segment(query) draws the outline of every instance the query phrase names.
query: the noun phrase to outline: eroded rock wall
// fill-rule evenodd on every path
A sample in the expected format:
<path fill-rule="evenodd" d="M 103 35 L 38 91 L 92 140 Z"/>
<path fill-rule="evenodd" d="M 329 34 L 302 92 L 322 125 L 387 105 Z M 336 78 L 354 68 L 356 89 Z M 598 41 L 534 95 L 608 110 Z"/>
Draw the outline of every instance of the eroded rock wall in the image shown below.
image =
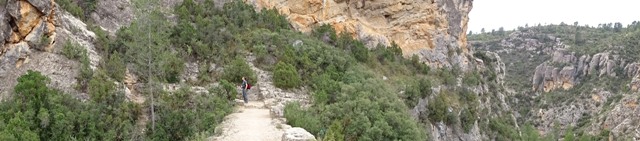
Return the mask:
<path fill-rule="evenodd" d="M 4 8 L 0 10 L 0 77 L 3 77 L 7 70 L 21 67 L 24 63 L 29 61 L 29 57 L 32 49 L 50 52 L 56 36 L 55 29 L 55 12 L 56 8 L 53 0 L 8 0 Z"/>
<path fill-rule="evenodd" d="M 468 53 L 466 34 L 468 19 L 468 14 L 472 8 L 472 0 L 428 0 L 424 1 L 412 0 L 389 1 L 385 0 L 245 0 L 245 2 L 252 4 L 259 8 L 276 8 L 280 13 L 285 14 L 295 29 L 305 32 L 311 31 L 315 27 L 325 23 L 331 25 L 339 32 L 348 32 L 371 47 L 379 43 L 388 45 L 392 42 L 396 42 L 402 49 L 405 56 L 419 55 L 420 59 L 433 67 L 449 67 L 453 65 L 466 65 L 468 59 L 463 55 Z"/>
<path fill-rule="evenodd" d="M 638 63 L 625 61 L 620 56 L 610 52 L 603 52 L 592 55 L 583 55 L 578 57 L 573 53 L 561 49 L 554 52 L 551 60 L 537 66 L 532 79 L 533 90 L 548 92 L 552 90 L 561 88 L 566 90 L 571 88 L 578 83 L 584 78 L 589 75 L 597 77 L 602 77 L 606 76 L 613 77 L 627 77 L 632 78 L 632 82 L 627 86 L 634 91 L 637 91 L 640 86 L 640 72 L 640 64 Z"/>

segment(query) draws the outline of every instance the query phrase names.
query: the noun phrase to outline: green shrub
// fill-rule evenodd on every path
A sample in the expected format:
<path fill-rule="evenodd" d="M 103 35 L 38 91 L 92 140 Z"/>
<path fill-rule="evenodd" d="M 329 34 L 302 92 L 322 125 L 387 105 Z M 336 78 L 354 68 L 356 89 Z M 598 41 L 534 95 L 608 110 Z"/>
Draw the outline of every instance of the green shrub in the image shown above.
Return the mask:
<path fill-rule="evenodd" d="M 321 75 L 312 77 L 312 82 L 314 83 L 312 86 L 315 90 L 313 94 L 314 102 L 317 104 L 329 104 L 335 102 L 338 94 L 340 90 L 340 83 L 336 81 L 331 79 L 330 75 L 325 73 Z"/>
<path fill-rule="evenodd" d="M 312 33 L 313 36 L 320 40 L 326 40 L 323 38 L 328 37 L 329 41 L 324 41 L 328 43 L 334 42 L 337 40 L 337 36 L 336 32 L 331 25 L 327 24 L 324 24 L 314 29 Z"/>
<path fill-rule="evenodd" d="M 463 83 L 470 86 L 475 86 L 480 84 L 481 83 L 481 79 L 479 74 L 478 72 L 474 72 L 470 74 L 466 74 L 463 78 Z"/>
<path fill-rule="evenodd" d="M 293 126 L 298 127 L 302 127 L 304 128 L 311 133 L 319 133 L 322 128 L 322 125 L 319 119 L 319 117 L 313 115 L 308 111 L 302 109 L 300 104 L 296 102 L 292 102 L 294 103 L 289 103 L 285 105 L 284 112 L 284 116 L 287 120 L 287 123 Z"/>
<path fill-rule="evenodd" d="M 498 133 L 496 136 L 497 140 L 515 140 L 518 135 L 518 131 L 517 133 L 514 126 L 513 126 L 507 121 L 505 121 L 509 119 L 494 118 L 489 120 L 489 126 L 491 130 L 496 132 Z"/>
<path fill-rule="evenodd" d="M 215 127 L 222 121 L 225 116 L 232 112 L 232 107 L 229 102 L 225 97 L 221 87 L 211 88 L 210 91 L 213 94 L 192 94 L 188 87 L 182 87 L 171 94 L 167 93 L 163 93 L 160 95 L 159 102 L 156 109 L 156 120 L 155 132 L 151 124 L 147 124 L 147 133 L 151 140 L 184 140 L 204 131 L 211 133 Z"/>
<path fill-rule="evenodd" d="M 102 51 L 102 53 L 106 54 L 108 57 L 108 54 L 114 53 L 112 49 L 110 49 L 111 45 L 110 45 L 112 42 L 108 34 L 109 34 L 108 32 L 103 30 L 100 26 L 96 25 L 90 25 L 88 26 L 91 31 L 95 33 L 96 36 L 95 47 L 96 48 Z"/>
<path fill-rule="evenodd" d="M 112 54 L 111 54 L 108 60 L 106 60 L 105 69 L 107 73 L 109 76 L 117 81 L 121 82 L 124 80 L 125 76 L 126 67 L 123 60 L 122 60 L 120 56 L 122 55 L 117 52 L 116 52 Z"/>
<path fill-rule="evenodd" d="M 280 62 L 276 64 L 273 77 L 274 85 L 277 87 L 287 89 L 292 88 L 296 88 L 302 85 L 302 82 L 299 75 L 294 66 L 284 62 Z"/>
<path fill-rule="evenodd" d="M 231 101 L 232 100 L 236 99 L 236 97 L 238 94 L 236 87 L 236 86 L 229 82 L 225 80 L 221 80 L 220 82 L 221 88 L 222 86 L 222 91 L 221 91 L 226 97 L 226 99 Z"/>
<path fill-rule="evenodd" d="M 77 89 L 81 90 L 85 90 L 87 87 L 87 86 L 93 75 L 93 71 L 90 66 L 91 65 L 87 51 L 83 49 L 81 53 L 80 59 L 80 70 L 78 76 L 76 77 L 77 83 Z"/>
<path fill-rule="evenodd" d="M 472 109 L 476 107 L 469 107 L 469 109 L 464 109 L 461 114 L 460 117 L 461 124 L 465 132 L 465 133 L 469 133 L 471 129 L 475 123 L 477 115 L 476 116 L 475 110 Z"/>
<path fill-rule="evenodd" d="M 293 48 L 294 47 L 289 46 L 285 46 L 282 53 L 278 58 L 279 62 L 281 62 L 289 64 L 297 64 L 297 60 L 296 59 L 297 57 L 295 52 Z"/>
<path fill-rule="evenodd" d="M 451 116 L 453 112 L 449 112 L 450 105 L 452 101 L 447 95 L 449 93 L 443 92 L 439 94 L 433 99 L 431 100 L 427 106 L 429 115 L 429 119 L 433 122 L 444 122 L 448 124 L 453 124 L 456 119 L 455 115 Z"/>
<path fill-rule="evenodd" d="M 0 103 L 0 122 L 0 139 L 15 140 L 71 140 L 75 139 L 92 140 L 121 140 L 132 139 L 133 126 L 135 117 L 141 112 L 134 105 L 125 101 L 123 94 L 117 95 L 111 90 L 104 87 L 93 89 L 90 94 L 92 98 L 97 97 L 103 100 L 100 104 L 93 101 L 82 102 L 68 94 L 63 94 L 56 90 L 48 88 L 46 85 L 49 79 L 37 72 L 29 71 L 18 79 L 18 83 L 15 88 L 15 97 L 4 102 Z M 100 79 L 94 79 L 92 85 L 96 85 L 105 86 L 114 83 L 109 83 Z M 97 96 L 105 93 L 109 93 L 105 97 Z M 9 124 L 1 124 L 6 120 Z M 92 93 L 100 93 L 95 95 Z"/>
<path fill-rule="evenodd" d="M 408 66 L 413 66 L 418 73 L 424 74 L 428 74 L 428 73 L 431 69 L 428 65 L 420 61 L 419 58 L 415 53 L 411 58 L 410 60 L 406 60 L 407 63 L 404 64 Z"/>
<path fill-rule="evenodd" d="M 369 58 L 369 51 L 361 41 L 355 41 L 354 44 L 351 49 L 352 54 L 356 59 L 357 60 L 361 62 L 367 62 Z"/>
<path fill-rule="evenodd" d="M 538 141 L 540 140 L 540 136 L 538 130 L 530 124 L 525 124 L 524 129 L 523 127 L 522 139 L 520 140 L 527 141 Z"/>
<path fill-rule="evenodd" d="M 211 66 L 211 64 L 207 62 L 205 62 L 200 64 L 199 63 L 197 78 L 197 82 L 194 83 L 197 83 L 199 85 L 208 83 L 213 82 L 212 75 L 209 71 L 209 69 Z"/>
<path fill-rule="evenodd" d="M 76 44 L 71 42 L 72 41 L 67 40 L 64 46 L 63 47 L 62 54 L 69 59 L 78 59 L 81 57 L 82 57 L 83 52 L 86 52 L 86 49 Z"/>
<path fill-rule="evenodd" d="M 179 82 L 181 73 L 182 73 L 185 67 L 185 62 L 184 60 L 173 53 L 165 52 L 162 58 L 164 63 L 162 63 L 162 67 L 166 81 L 170 83 L 175 83 Z"/>
<path fill-rule="evenodd" d="M 457 81 L 455 76 L 453 72 L 453 71 L 446 69 L 442 69 L 438 72 L 440 72 L 440 78 L 444 79 L 443 80 L 443 84 L 448 85 L 455 85 Z"/>
<path fill-rule="evenodd" d="M 111 96 L 115 94 L 114 92 L 115 88 L 116 88 L 114 83 L 109 81 L 108 82 L 108 78 L 107 74 L 102 71 L 97 71 L 93 76 L 89 83 L 88 90 L 92 100 L 97 103 L 106 103 Z"/>
<path fill-rule="evenodd" d="M 222 75 L 222 79 L 228 81 L 232 83 L 238 83 L 238 84 L 242 82 L 242 77 L 245 77 L 249 82 L 251 84 L 255 83 L 257 79 L 255 73 L 250 66 L 246 63 L 244 59 L 238 57 L 229 64 L 225 65 L 224 73 Z"/>
<path fill-rule="evenodd" d="M 76 78 L 77 82 L 76 89 L 81 90 L 82 90 L 86 89 L 87 85 L 93 74 L 93 70 L 90 67 L 90 62 L 88 54 L 86 49 L 68 40 L 63 47 L 62 54 L 69 59 L 76 60 L 80 62 L 79 74 Z"/>
<path fill-rule="evenodd" d="M 344 128 L 342 125 L 343 123 L 339 121 L 335 120 L 337 121 L 333 121 L 326 134 L 323 139 L 323 141 L 345 141 Z"/>

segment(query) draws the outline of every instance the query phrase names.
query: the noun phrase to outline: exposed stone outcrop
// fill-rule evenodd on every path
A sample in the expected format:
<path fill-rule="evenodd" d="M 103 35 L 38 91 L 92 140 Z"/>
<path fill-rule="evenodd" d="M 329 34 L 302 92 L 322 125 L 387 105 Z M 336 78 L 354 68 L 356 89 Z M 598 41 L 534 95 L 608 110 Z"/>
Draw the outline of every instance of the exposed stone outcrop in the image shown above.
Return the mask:
<path fill-rule="evenodd" d="M 282 141 L 316 141 L 315 137 L 310 133 L 304 129 L 302 128 L 296 127 L 292 127 L 294 128 L 287 129 L 283 135 L 282 137 Z"/>
<path fill-rule="evenodd" d="M 575 101 L 571 104 L 566 104 L 558 106 L 553 106 L 549 108 L 545 109 L 532 109 L 537 112 L 534 113 L 535 116 L 534 121 L 539 124 L 537 126 L 543 134 L 545 134 L 553 129 L 554 123 L 559 124 L 562 129 L 566 129 L 566 127 L 575 127 L 579 120 L 583 118 L 588 118 L 599 113 L 603 108 L 605 103 L 610 100 L 613 94 L 611 92 L 598 90 L 594 90 L 589 94 L 587 94 L 591 96 L 579 97 L 574 97 Z M 553 102 L 548 104 L 554 104 Z"/>
<path fill-rule="evenodd" d="M 575 127 L 579 124 L 584 124 L 585 133 L 593 135 L 600 134 L 602 130 L 607 130 L 611 131 L 610 137 L 614 140 L 621 140 L 617 137 L 636 137 L 632 140 L 640 140 L 640 123 L 633 121 L 640 121 L 640 107 L 638 107 L 638 100 L 639 96 L 634 94 L 617 94 L 599 89 L 595 89 L 588 94 L 578 97 L 574 97 L 572 102 L 542 109 L 534 109 L 534 121 L 538 129 L 544 134 L 551 132 L 556 122 L 564 131 L 569 127 Z M 610 111 L 607 107 L 611 107 Z"/>
<path fill-rule="evenodd" d="M 92 69 L 96 67 L 100 59 L 93 44 L 95 40 L 95 34 L 87 29 L 87 25 L 64 10 L 57 8 L 57 5 L 50 0 L 9 0 L 5 9 L 0 9 L 0 45 L 0 82 L 5 82 L 0 85 L 0 91 L 5 92 L 11 92 L 16 83 L 15 79 L 28 70 L 35 70 L 41 72 L 52 80 L 51 87 L 70 93 L 77 93 L 73 88 L 77 74 L 78 63 L 59 54 L 66 41 L 74 42 L 87 49 Z M 85 94 L 78 94 L 79 99 L 88 96 Z"/>
<path fill-rule="evenodd" d="M 31 49 L 42 51 L 51 51 L 56 36 L 54 23 L 56 25 L 55 14 L 56 8 L 53 0 L 8 0 L 6 6 L 0 10 L 0 77 L 4 76 L 7 71 L 14 68 L 22 66 L 26 62 L 27 62 L 31 53 Z"/>
<path fill-rule="evenodd" d="M 64 10 L 60 10 L 56 12 L 56 21 L 60 22 L 56 26 L 58 30 L 56 32 L 60 38 L 56 45 L 62 46 L 64 42 L 69 41 L 76 43 L 80 46 L 85 48 L 88 54 L 91 68 L 94 69 L 96 68 L 101 58 L 99 54 L 96 51 L 95 45 L 93 44 L 96 40 L 96 36 L 94 32 L 90 31 L 85 23 Z"/>
<path fill-rule="evenodd" d="M 133 9 L 133 5 L 130 0 L 98 0 L 96 6 L 95 12 L 91 13 L 91 19 L 98 25 L 102 27 L 102 28 L 110 33 L 114 34 L 120 27 L 129 25 L 134 18 Z"/>
<path fill-rule="evenodd" d="M 571 88 L 578 83 L 579 83 L 581 79 L 588 75 L 599 77 L 607 76 L 612 77 L 619 77 L 624 76 L 634 78 L 638 78 L 640 65 L 637 63 L 629 63 L 619 57 L 619 56 L 609 52 L 597 53 L 592 56 L 588 55 L 584 55 L 578 58 L 574 54 L 564 50 L 558 50 L 553 53 L 552 59 L 536 67 L 535 73 L 532 78 L 533 90 L 548 92 L 552 90 L 561 88 L 566 90 Z M 628 87 L 637 89 L 639 85 L 637 79 L 636 79 Z"/>
<path fill-rule="evenodd" d="M 293 27 L 304 32 L 309 32 L 316 26 L 323 24 L 330 24 L 339 32 L 350 32 L 355 37 L 366 43 L 371 47 L 378 43 L 389 44 L 394 41 L 401 47 L 405 56 L 419 55 L 421 60 L 426 62 L 433 67 L 449 67 L 453 65 L 464 66 L 467 60 L 463 54 L 468 53 L 466 34 L 468 18 L 468 14 L 472 8 L 472 0 L 434 0 L 420 1 L 416 0 L 394 1 L 366 0 L 244 0 L 260 8 L 275 8 L 287 17 Z"/>

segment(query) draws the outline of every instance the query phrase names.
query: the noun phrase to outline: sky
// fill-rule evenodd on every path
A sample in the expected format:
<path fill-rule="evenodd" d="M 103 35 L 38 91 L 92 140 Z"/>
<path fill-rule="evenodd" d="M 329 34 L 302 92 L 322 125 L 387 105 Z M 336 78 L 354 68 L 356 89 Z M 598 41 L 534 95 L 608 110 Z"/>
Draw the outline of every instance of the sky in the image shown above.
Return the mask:
<path fill-rule="evenodd" d="M 548 24 L 557 24 L 564 22 L 571 25 L 578 20 L 579 25 L 583 25 L 596 26 L 600 23 L 611 23 L 620 22 L 625 26 L 632 23 L 632 21 L 640 21 L 640 0 L 474 0 L 472 9 L 469 15 L 468 31 L 478 33 L 483 27 L 488 33 L 492 29 L 496 29 L 503 27 L 507 30 L 515 29 L 519 26 L 525 26 L 527 23 L 530 27 L 539 23 L 543 25 Z"/>

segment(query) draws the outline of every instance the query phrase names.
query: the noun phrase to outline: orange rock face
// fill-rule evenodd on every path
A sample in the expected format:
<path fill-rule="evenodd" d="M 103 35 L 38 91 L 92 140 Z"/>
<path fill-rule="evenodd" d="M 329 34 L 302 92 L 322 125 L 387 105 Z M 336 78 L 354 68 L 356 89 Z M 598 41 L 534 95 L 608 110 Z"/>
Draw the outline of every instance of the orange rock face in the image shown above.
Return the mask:
<path fill-rule="evenodd" d="M 52 45 L 55 40 L 55 5 L 53 0 L 39 1 L 32 1 L 32 3 L 26 0 L 8 0 L 5 13 L 0 13 L 11 17 L 3 17 L 6 18 L 12 18 L 16 20 L 7 20 L 1 21 L 7 23 L 0 23 L 3 25 L 10 25 L 13 30 L 6 32 L 9 34 L 4 34 L 5 38 L 0 43 L 1 48 L 0 53 L 0 59 L 7 58 L 5 62 L 0 62 L 0 65 L 12 65 L 15 67 L 19 67 L 28 62 L 29 52 L 30 49 L 37 49 L 45 51 L 51 51 L 53 46 Z M 42 39 L 47 37 L 47 40 Z M 17 48 L 18 45 L 22 48 Z M 49 41 L 47 42 L 41 42 L 43 41 Z"/>
<path fill-rule="evenodd" d="M 18 2 L 20 6 L 20 11 L 21 17 L 19 20 L 17 25 L 19 30 L 19 36 L 23 38 L 28 35 L 31 31 L 37 24 L 41 22 L 41 18 L 43 14 L 27 1 L 18 1 Z"/>
<path fill-rule="evenodd" d="M 370 0 L 245 0 L 245 2 L 252 4 L 259 8 L 276 8 L 283 14 L 287 15 L 289 20 L 296 29 L 303 32 L 309 32 L 315 27 L 325 23 L 331 25 L 339 32 L 348 32 L 353 33 L 353 36 L 361 38 L 365 37 L 372 38 L 379 42 L 389 45 L 393 41 L 397 43 L 402 49 L 404 54 L 409 55 L 421 50 L 435 48 L 434 36 L 443 36 L 455 40 L 464 52 L 468 52 L 466 45 L 466 33 L 468 18 L 468 13 L 471 9 L 473 1 L 467 0 L 441 1 L 437 0 L 418 1 L 416 0 L 394 1 Z"/>

